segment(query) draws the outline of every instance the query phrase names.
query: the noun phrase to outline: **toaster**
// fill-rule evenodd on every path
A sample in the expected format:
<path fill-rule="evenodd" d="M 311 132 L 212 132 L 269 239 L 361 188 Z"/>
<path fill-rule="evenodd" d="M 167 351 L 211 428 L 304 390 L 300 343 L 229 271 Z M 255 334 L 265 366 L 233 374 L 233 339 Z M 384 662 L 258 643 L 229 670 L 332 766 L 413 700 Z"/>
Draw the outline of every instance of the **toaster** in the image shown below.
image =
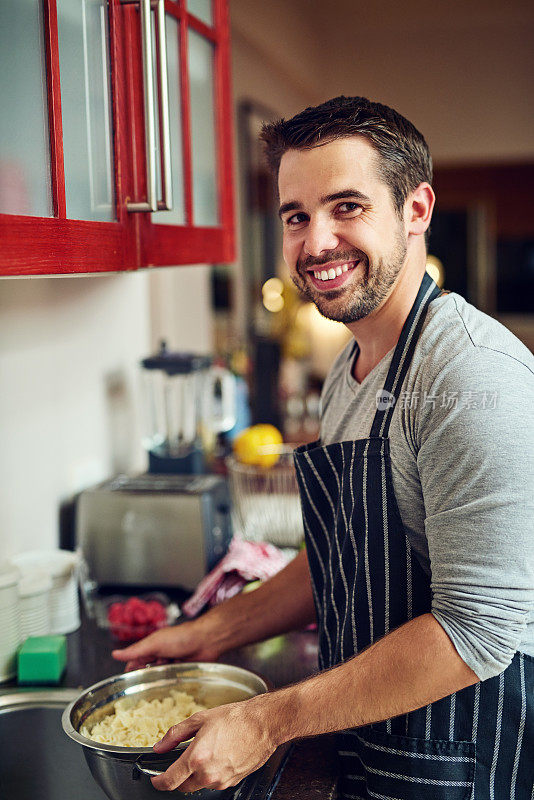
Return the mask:
<path fill-rule="evenodd" d="M 100 586 L 173 587 L 191 592 L 227 551 L 232 535 L 230 496 L 226 479 L 217 475 L 159 475 L 147 473 L 132 477 L 121 475 L 81 492 L 78 497 L 76 511 L 76 540 L 87 565 L 90 578 Z"/>

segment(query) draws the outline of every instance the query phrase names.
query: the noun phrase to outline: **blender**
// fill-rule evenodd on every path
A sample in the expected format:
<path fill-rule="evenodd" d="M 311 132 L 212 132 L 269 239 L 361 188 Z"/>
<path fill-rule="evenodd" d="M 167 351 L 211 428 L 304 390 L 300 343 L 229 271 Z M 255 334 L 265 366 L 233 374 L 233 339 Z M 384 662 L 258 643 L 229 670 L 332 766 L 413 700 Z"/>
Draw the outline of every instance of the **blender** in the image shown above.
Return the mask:
<path fill-rule="evenodd" d="M 206 472 L 214 451 L 217 434 L 231 430 L 236 422 L 235 378 L 227 369 L 213 365 L 211 356 L 180 352 L 169 352 L 163 340 L 157 354 L 142 360 L 147 431 L 143 442 L 148 452 L 150 474 L 201 474 Z"/>

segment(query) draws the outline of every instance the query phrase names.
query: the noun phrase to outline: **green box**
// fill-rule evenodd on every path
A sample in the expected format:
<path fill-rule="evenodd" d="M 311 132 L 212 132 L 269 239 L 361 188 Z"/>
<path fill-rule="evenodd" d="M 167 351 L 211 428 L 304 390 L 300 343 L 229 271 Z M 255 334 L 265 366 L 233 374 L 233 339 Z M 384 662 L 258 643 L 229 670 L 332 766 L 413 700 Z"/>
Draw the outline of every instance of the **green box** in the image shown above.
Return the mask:
<path fill-rule="evenodd" d="M 58 684 L 66 666 L 67 655 L 66 638 L 63 634 L 54 636 L 28 637 L 19 650 L 17 658 L 18 664 L 18 684 L 41 684 L 45 685 Z"/>

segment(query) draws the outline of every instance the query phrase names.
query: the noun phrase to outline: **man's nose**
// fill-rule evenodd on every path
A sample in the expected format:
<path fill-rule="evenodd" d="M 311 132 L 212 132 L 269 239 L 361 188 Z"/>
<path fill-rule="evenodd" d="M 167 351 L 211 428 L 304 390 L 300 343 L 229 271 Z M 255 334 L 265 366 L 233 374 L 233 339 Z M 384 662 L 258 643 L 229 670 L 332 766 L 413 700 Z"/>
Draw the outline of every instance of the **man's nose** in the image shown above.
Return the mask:
<path fill-rule="evenodd" d="M 309 255 L 313 257 L 319 257 L 324 251 L 333 250 L 339 245 L 339 239 L 334 230 L 330 220 L 311 220 L 307 226 L 303 246 L 304 251 Z"/>

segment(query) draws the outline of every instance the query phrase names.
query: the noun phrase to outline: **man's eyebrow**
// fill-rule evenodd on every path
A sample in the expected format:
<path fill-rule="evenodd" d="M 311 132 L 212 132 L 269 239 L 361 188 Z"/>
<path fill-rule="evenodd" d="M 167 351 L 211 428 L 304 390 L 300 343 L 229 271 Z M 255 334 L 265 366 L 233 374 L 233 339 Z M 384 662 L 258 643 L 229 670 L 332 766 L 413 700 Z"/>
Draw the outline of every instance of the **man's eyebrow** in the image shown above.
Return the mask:
<path fill-rule="evenodd" d="M 321 204 L 327 204 L 336 200 L 343 199 L 349 199 L 353 198 L 365 203 L 371 203 L 371 198 L 357 190 L 351 188 L 321 197 Z"/>
<path fill-rule="evenodd" d="M 357 200 L 363 203 L 370 203 L 372 199 L 358 190 L 349 188 L 338 192 L 323 196 L 320 199 L 321 204 L 325 205 L 334 201 L 344 199 L 346 200 L 351 199 Z M 303 206 L 299 201 L 289 201 L 281 205 L 278 212 L 279 217 L 288 212 L 301 210 Z"/>
<path fill-rule="evenodd" d="M 286 213 L 290 211 L 293 211 L 302 209 L 302 204 L 296 201 L 291 201 L 282 204 L 279 208 L 278 214 L 280 218 Z"/>

